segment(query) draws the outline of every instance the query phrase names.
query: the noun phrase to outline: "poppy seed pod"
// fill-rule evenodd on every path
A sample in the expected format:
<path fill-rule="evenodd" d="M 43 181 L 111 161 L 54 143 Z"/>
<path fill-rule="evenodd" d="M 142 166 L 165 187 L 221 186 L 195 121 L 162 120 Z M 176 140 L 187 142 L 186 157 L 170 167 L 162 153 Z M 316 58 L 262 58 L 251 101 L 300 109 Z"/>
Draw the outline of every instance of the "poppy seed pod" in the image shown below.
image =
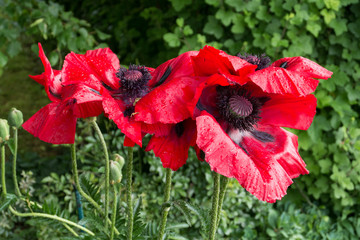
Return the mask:
<path fill-rule="evenodd" d="M 9 113 L 8 120 L 10 126 L 15 128 L 18 129 L 23 123 L 23 116 L 22 112 L 16 109 L 17 108 L 12 108 Z"/>
<path fill-rule="evenodd" d="M 9 132 L 9 128 L 8 121 L 5 119 L 0 119 L 0 144 L 1 144 L 5 141 L 9 140 L 10 136 Z"/>
<path fill-rule="evenodd" d="M 120 167 L 120 171 L 123 167 L 125 163 L 125 162 L 124 158 L 120 155 L 118 154 L 114 154 L 113 157 L 114 161 L 118 162 L 121 168 Z"/>
<path fill-rule="evenodd" d="M 122 171 L 121 173 L 122 167 L 118 162 L 110 160 L 110 184 L 115 185 L 113 184 L 120 183 L 122 179 Z"/>

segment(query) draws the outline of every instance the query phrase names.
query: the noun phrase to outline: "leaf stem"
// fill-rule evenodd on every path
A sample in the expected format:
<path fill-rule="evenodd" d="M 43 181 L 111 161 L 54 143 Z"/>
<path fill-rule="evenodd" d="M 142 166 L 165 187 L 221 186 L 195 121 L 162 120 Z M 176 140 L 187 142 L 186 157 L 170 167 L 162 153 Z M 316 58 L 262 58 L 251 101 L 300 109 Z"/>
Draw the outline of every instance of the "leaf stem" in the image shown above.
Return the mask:
<path fill-rule="evenodd" d="M 215 238 L 217 227 L 217 222 L 218 208 L 219 202 L 220 182 L 220 174 L 213 172 L 214 183 L 212 201 L 211 220 L 209 235 L 209 240 L 214 240 Z"/>
<path fill-rule="evenodd" d="M 113 240 L 114 236 L 114 232 L 116 219 L 117 203 L 117 189 L 115 185 L 112 185 L 114 197 L 113 204 L 112 214 L 112 218 L 111 231 L 110 240 Z"/>
<path fill-rule="evenodd" d="M 171 186 L 172 174 L 172 170 L 169 168 L 167 168 L 166 171 L 166 180 L 164 196 L 164 204 L 168 202 L 170 200 Z M 163 206 L 162 211 L 162 217 L 161 222 L 158 239 L 161 240 L 162 240 L 165 232 L 166 223 L 167 221 L 167 217 L 170 210 L 170 207 L 166 206 Z"/>
<path fill-rule="evenodd" d="M 91 122 L 100 140 L 105 158 L 105 217 L 108 218 L 109 200 L 109 193 L 110 175 L 110 164 L 108 152 L 105 140 L 104 139 L 103 135 L 99 127 L 96 122 L 95 117 L 94 120 Z M 105 228 L 109 227 L 108 226 L 108 222 L 106 220 L 105 222 Z"/>
<path fill-rule="evenodd" d="M 91 231 L 84 227 L 78 224 L 68 220 L 55 215 L 53 215 L 42 213 L 33 213 L 35 212 L 27 213 L 21 213 L 17 211 L 10 206 L 9 207 L 10 211 L 15 215 L 21 217 L 40 217 L 47 218 L 51 219 L 56 220 L 65 224 L 67 224 L 77 228 L 87 233 L 92 236 L 95 236 L 95 234 Z"/>
<path fill-rule="evenodd" d="M 85 193 L 80 184 L 79 179 L 77 168 L 76 152 L 75 143 L 70 145 L 71 147 L 71 151 L 72 167 L 74 178 L 75 184 L 77 189 L 81 196 L 82 196 L 90 203 L 91 203 L 102 216 L 105 216 L 104 212 L 96 201 L 92 199 L 89 195 Z M 118 236 L 119 235 L 119 231 L 116 229 L 115 228 L 115 232 Z M 106 222 L 111 223 L 111 221 L 108 217 Z"/>
<path fill-rule="evenodd" d="M 126 197 L 127 203 L 128 216 L 127 223 L 127 238 L 128 240 L 132 240 L 133 224 L 133 215 L 132 196 L 132 178 L 133 158 L 133 147 L 128 147 L 128 158 L 126 171 L 127 173 L 127 178 L 126 187 L 127 193 Z"/>
<path fill-rule="evenodd" d="M 13 163 L 13 170 L 12 168 L 13 178 L 15 190 L 16 195 L 20 197 L 22 195 L 18 186 L 16 170 L 17 153 L 18 147 L 18 129 L 16 128 L 14 128 L 14 146 Z"/>
<path fill-rule="evenodd" d="M 4 142 L 1 146 L 1 171 L 2 181 L 1 179 L 2 183 L 2 194 L 5 195 L 7 194 L 6 186 L 5 175 L 5 146 Z"/>

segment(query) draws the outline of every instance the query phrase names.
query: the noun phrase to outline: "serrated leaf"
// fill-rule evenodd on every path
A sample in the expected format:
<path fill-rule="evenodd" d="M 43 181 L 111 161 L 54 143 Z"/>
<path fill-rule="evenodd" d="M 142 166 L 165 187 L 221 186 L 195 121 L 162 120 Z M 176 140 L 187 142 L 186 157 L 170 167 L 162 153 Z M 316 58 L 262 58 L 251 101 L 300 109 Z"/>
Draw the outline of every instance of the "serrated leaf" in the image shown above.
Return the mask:
<path fill-rule="evenodd" d="M 340 36 L 340 35 L 348 30 L 347 27 L 347 20 L 345 19 L 333 19 L 329 24 L 330 27 L 334 29 L 336 36 Z"/>
<path fill-rule="evenodd" d="M 5 195 L 1 195 L 0 200 L 0 212 L 3 211 L 5 211 L 12 203 L 16 202 L 17 198 L 17 196 L 13 194 L 7 194 Z"/>
<path fill-rule="evenodd" d="M 172 33 L 166 33 L 165 35 L 164 33 L 163 39 L 168 43 L 170 47 L 179 47 L 180 45 L 180 40 L 178 36 L 176 34 Z"/>
<path fill-rule="evenodd" d="M 208 17 L 208 21 L 205 25 L 203 31 L 208 34 L 213 35 L 218 39 L 222 37 L 223 35 L 223 29 L 222 27 L 217 20 L 212 16 L 210 16 Z"/>

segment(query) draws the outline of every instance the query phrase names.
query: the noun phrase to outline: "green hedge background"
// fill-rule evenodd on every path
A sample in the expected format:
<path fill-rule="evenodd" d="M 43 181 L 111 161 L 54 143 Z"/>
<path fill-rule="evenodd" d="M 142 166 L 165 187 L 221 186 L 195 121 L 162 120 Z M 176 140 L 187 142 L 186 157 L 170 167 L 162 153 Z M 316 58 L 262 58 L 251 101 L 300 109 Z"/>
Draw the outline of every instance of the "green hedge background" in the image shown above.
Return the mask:
<path fill-rule="evenodd" d="M 208 44 L 232 54 L 248 52 L 255 54 L 266 53 L 273 61 L 282 57 L 305 56 L 334 72 L 333 77 L 326 81 L 321 81 L 315 95 L 318 100 L 317 114 L 309 131 L 294 131 L 299 137 L 299 150 L 311 174 L 297 178 L 285 198 L 273 205 L 260 202 L 242 189 L 235 181 L 231 183 L 224 207 L 223 219 L 219 231 L 220 239 L 342 239 L 360 239 L 360 132 L 359 114 L 360 88 L 360 4 L 358 0 L 199 0 L 148 0 L 126 1 L 97 0 L 81 1 L 0 0 L 0 117 L 5 118 L 12 106 L 24 111 L 25 120 L 48 102 L 42 88 L 26 75 L 42 73 L 43 68 L 37 56 L 37 42 L 41 42 L 54 68 L 60 69 L 65 55 L 70 51 L 82 53 L 90 49 L 109 46 L 119 57 L 122 64 L 141 64 L 153 67 L 186 51 L 199 49 Z M 28 171 L 23 177 L 30 185 L 42 186 L 43 194 L 38 191 L 32 193 L 34 198 L 56 201 L 70 214 L 74 214 L 73 206 L 70 165 L 68 149 L 60 146 L 54 147 L 37 140 L 22 130 L 20 142 L 21 156 L 19 167 L 34 173 L 31 177 Z M 197 162 L 192 151 L 189 163 L 175 174 L 173 196 L 200 205 L 209 200 L 211 195 L 211 174 L 206 164 Z M 150 211 L 151 205 L 159 209 L 162 199 L 163 170 L 159 160 L 141 150 L 137 159 L 136 193 L 142 193 L 143 213 L 146 219 L 150 220 L 157 214 Z M 2 213 L 4 217 L 0 221 L 0 237 L 11 239 L 26 239 L 26 231 L 35 231 L 39 239 L 59 239 L 46 227 L 30 227 L 31 221 L 24 222 Z M 78 128 L 88 137 L 79 137 L 79 145 L 85 149 L 78 152 L 85 170 L 97 169 L 98 163 L 93 162 L 100 151 L 88 131 L 86 124 L 82 123 Z M 195 215 L 187 223 L 178 210 L 172 208 L 169 222 L 178 226 L 173 228 L 174 235 L 188 239 L 199 239 L 199 223 Z M 108 140 L 114 152 L 122 150 L 120 142 L 122 136 L 109 121 L 103 120 L 102 128 L 109 131 Z M 55 172 L 50 175 L 47 166 Z"/>

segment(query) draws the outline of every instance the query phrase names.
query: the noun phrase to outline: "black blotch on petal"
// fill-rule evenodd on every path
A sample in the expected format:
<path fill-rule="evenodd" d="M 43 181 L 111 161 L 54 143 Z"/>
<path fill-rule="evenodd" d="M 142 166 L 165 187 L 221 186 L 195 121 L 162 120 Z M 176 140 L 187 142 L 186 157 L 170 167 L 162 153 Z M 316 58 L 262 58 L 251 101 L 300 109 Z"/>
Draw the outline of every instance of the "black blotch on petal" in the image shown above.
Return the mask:
<path fill-rule="evenodd" d="M 175 128 L 175 132 L 176 134 L 179 138 L 183 135 L 185 128 L 184 123 L 182 122 L 180 122 L 176 124 L 174 128 Z"/>
<path fill-rule="evenodd" d="M 50 87 L 47 89 L 49 89 L 49 93 L 54 97 L 56 98 L 61 99 L 61 95 L 56 93 L 52 91 Z"/>
<path fill-rule="evenodd" d="M 288 65 L 288 62 L 287 61 L 283 62 L 280 66 L 282 68 L 286 69 Z"/>
<path fill-rule="evenodd" d="M 200 150 L 200 158 L 201 160 L 205 160 L 205 152 L 202 150 Z"/>
<path fill-rule="evenodd" d="M 166 79 L 167 79 L 170 74 L 172 70 L 171 66 L 168 66 L 164 73 L 160 79 L 154 86 L 154 88 L 159 86 L 163 83 L 164 83 Z"/>
<path fill-rule="evenodd" d="M 238 145 L 248 156 L 249 154 L 248 152 L 241 143 L 239 143 Z"/>
<path fill-rule="evenodd" d="M 89 90 L 99 95 L 100 96 L 101 96 L 100 92 L 94 89 L 90 88 L 89 89 Z"/>
<path fill-rule="evenodd" d="M 106 88 L 107 90 L 112 91 L 113 90 L 110 86 L 106 84 L 102 81 L 101 82 L 102 86 Z"/>
<path fill-rule="evenodd" d="M 270 134 L 265 132 L 259 131 L 257 131 L 255 130 L 250 133 L 258 140 L 265 143 L 268 142 L 273 142 L 275 140 L 273 136 Z"/>

